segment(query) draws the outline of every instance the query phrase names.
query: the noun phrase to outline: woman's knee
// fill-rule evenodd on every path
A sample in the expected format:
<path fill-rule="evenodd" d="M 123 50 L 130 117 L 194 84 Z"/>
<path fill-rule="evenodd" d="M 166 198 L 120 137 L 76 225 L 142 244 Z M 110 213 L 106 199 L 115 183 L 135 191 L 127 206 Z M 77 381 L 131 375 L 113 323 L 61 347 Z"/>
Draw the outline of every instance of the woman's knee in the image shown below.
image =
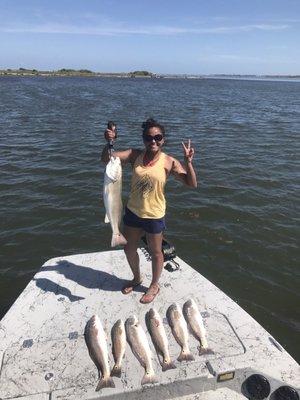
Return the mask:
<path fill-rule="evenodd" d="M 156 260 L 160 260 L 163 259 L 163 254 L 161 250 L 161 249 L 159 250 L 153 250 L 149 253 L 151 253 L 151 258 Z"/>
<path fill-rule="evenodd" d="M 133 243 L 127 242 L 127 243 L 124 247 L 124 251 L 126 255 L 130 255 L 129 256 L 137 253 L 137 245 Z"/>

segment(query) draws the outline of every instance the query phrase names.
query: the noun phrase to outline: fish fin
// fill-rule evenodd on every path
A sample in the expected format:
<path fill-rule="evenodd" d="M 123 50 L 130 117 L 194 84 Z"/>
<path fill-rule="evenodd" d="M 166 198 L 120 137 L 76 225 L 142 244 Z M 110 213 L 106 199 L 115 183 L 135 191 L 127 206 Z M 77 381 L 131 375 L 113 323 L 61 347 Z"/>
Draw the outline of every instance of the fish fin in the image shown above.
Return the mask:
<path fill-rule="evenodd" d="M 158 380 L 154 372 L 150 373 L 148 373 L 146 372 L 142 379 L 141 384 L 141 385 L 152 384 L 157 383 L 158 381 Z"/>
<path fill-rule="evenodd" d="M 210 354 L 215 354 L 213 350 L 208 348 L 205 348 L 201 346 L 198 346 L 199 355 Z"/>
<path fill-rule="evenodd" d="M 120 233 L 118 234 L 113 234 L 112 236 L 111 243 L 111 247 L 114 247 L 120 245 L 126 245 L 127 243 L 127 241 L 124 236 Z"/>
<path fill-rule="evenodd" d="M 178 358 L 176 359 L 181 362 L 182 361 L 192 361 L 194 360 L 194 356 L 189 352 L 191 351 L 186 351 L 182 350 Z"/>
<path fill-rule="evenodd" d="M 98 391 L 104 388 L 115 388 L 115 384 L 112 378 L 109 376 L 109 377 L 100 379 L 96 388 L 96 391 Z"/>
<path fill-rule="evenodd" d="M 110 221 L 107 214 L 105 214 L 105 218 L 104 221 L 105 223 L 109 223 Z"/>
<path fill-rule="evenodd" d="M 116 364 L 115 364 L 111 371 L 111 376 L 119 377 L 120 379 L 121 375 L 121 366 L 120 366 Z"/>
<path fill-rule="evenodd" d="M 171 360 L 168 362 L 164 362 L 163 360 L 162 369 L 163 372 L 168 370 L 171 369 L 176 369 L 176 367 L 173 361 Z"/>

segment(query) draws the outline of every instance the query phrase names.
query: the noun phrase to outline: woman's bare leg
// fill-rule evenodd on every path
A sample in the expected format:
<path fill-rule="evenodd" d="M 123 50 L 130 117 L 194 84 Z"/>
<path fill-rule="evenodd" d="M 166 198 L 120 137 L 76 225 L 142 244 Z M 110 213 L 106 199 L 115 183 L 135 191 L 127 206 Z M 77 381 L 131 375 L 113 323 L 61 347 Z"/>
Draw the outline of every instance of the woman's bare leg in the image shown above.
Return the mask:
<path fill-rule="evenodd" d="M 127 243 L 124 248 L 125 254 L 130 267 L 133 274 L 133 279 L 126 284 L 122 290 L 123 293 L 126 294 L 130 293 L 133 289 L 136 286 L 142 282 L 142 279 L 140 271 L 139 262 L 139 257 L 137 251 L 140 239 L 143 233 L 143 229 L 131 227 L 124 225 L 124 235 L 127 241 Z"/>
<path fill-rule="evenodd" d="M 146 233 L 147 242 L 149 250 L 151 255 L 152 261 L 152 280 L 149 288 L 146 293 L 142 296 L 141 301 L 143 303 L 148 303 L 152 301 L 158 293 L 159 289 L 159 280 L 163 269 L 164 261 L 162 250 L 162 240 L 163 236 L 162 233 L 154 234 Z"/>

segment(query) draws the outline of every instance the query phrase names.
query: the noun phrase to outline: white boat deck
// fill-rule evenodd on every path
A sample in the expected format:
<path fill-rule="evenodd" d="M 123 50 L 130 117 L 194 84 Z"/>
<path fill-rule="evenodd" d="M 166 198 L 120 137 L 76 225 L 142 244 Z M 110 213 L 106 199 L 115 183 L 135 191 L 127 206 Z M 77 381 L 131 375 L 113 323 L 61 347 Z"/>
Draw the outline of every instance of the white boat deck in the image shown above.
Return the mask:
<path fill-rule="evenodd" d="M 83 399 L 200 399 L 212 400 L 219 399 L 245 399 L 241 392 L 241 386 L 245 379 L 254 373 L 261 373 L 270 381 L 271 393 L 283 383 L 299 389 L 300 377 L 300 367 L 283 348 L 253 319 L 233 301 L 211 283 L 180 259 L 176 258 L 181 268 L 173 272 L 163 271 L 160 293 L 151 305 L 143 305 L 138 301 L 146 287 L 141 287 L 129 295 L 123 295 L 120 289 L 130 274 L 123 250 L 55 258 L 46 262 L 22 293 L 0 323 L 0 399 L 46 400 Z M 127 345 L 121 378 L 114 378 L 116 389 L 107 388 L 95 393 L 98 377 L 97 369 L 89 356 L 83 335 L 86 322 L 94 314 L 98 314 L 107 333 L 108 345 L 111 350 L 111 329 L 115 321 L 121 317 L 124 321 L 132 314 L 136 314 L 146 331 L 145 314 L 153 306 L 165 317 L 168 306 L 174 302 L 182 305 L 190 297 L 195 299 L 204 318 L 209 346 L 215 354 L 198 355 L 196 340 L 190 334 L 190 345 L 196 361 L 180 363 L 176 361 L 176 369 L 162 372 L 154 347 L 147 333 L 153 354 L 154 367 L 158 378 L 158 384 L 141 387 L 143 369 Z M 141 251 L 141 267 L 145 277 L 144 284 L 148 287 L 151 277 L 151 264 Z M 180 350 L 165 319 L 165 325 L 169 340 L 172 358 L 176 359 Z M 235 371 L 234 379 L 223 382 L 217 382 L 220 373 Z M 111 367 L 113 359 L 110 351 Z"/>

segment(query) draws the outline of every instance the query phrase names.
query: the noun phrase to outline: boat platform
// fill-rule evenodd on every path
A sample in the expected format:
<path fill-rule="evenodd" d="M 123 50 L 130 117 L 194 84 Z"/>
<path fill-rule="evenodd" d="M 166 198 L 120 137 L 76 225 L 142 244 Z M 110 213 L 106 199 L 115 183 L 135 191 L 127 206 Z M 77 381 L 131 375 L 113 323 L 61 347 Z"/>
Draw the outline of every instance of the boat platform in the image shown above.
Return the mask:
<path fill-rule="evenodd" d="M 55 258 L 47 261 L 29 283 L 0 323 L 0 399 L 44 400 L 121 399 L 127 400 L 136 399 L 183 399 L 230 400 L 252 398 L 248 390 L 258 390 L 260 396 L 265 393 L 267 397 L 257 397 L 277 400 L 280 387 L 289 386 L 292 393 L 299 396 L 300 368 L 296 362 L 270 334 L 230 298 L 177 256 L 178 269 L 164 270 L 161 279 L 161 291 L 152 304 L 144 305 L 138 302 L 151 281 L 151 264 L 146 249 L 140 249 L 141 270 L 144 276 L 143 285 L 127 296 L 121 293 L 121 288 L 131 274 L 123 251 L 119 250 Z M 99 315 L 107 335 L 111 368 L 113 364 L 111 348 L 111 328 L 118 318 L 125 320 L 131 315 L 136 315 L 146 331 L 145 314 L 151 307 L 155 307 L 163 318 L 169 341 L 171 357 L 176 360 L 181 350 L 172 334 L 166 318 L 167 307 L 176 301 L 181 307 L 188 298 L 193 298 L 197 303 L 206 327 L 208 344 L 213 354 L 198 355 L 198 341 L 190 334 L 190 346 L 196 361 L 175 362 L 177 368 L 163 372 L 149 334 L 147 334 L 152 352 L 154 368 L 158 378 L 158 383 L 141 387 L 141 381 L 144 371 L 127 343 L 121 378 L 113 377 L 116 388 L 106 388 L 96 393 L 98 374 L 96 367 L 90 358 L 83 335 L 86 322 L 95 314 Z"/>

